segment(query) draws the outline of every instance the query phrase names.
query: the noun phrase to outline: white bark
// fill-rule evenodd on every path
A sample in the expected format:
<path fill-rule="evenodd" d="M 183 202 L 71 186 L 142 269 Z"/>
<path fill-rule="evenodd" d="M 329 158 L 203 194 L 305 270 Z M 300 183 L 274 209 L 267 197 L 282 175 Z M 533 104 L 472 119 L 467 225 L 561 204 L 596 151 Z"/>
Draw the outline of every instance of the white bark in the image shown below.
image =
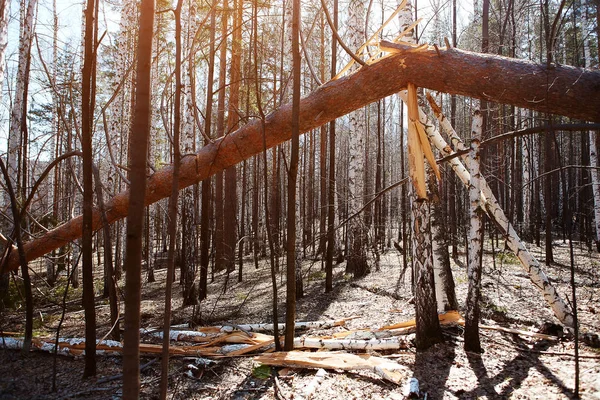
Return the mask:
<path fill-rule="evenodd" d="M 30 55 L 33 36 L 34 15 L 36 7 L 36 0 L 29 0 L 25 13 L 22 17 L 19 46 L 19 58 L 13 105 L 11 112 L 9 133 L 8 140 L 7 167 L 8 173 L 14 190 L 18 192 L 17 188 L 19 187 L 17 180 L 19 166 L 18 165 L 18 156 L 22 141 L 21 138 L 21 125 L 24 117 L 26 119 L 24 107 L 25 84 L 28 79 L 27 74 L 27 67 Z"/>
<path fill-rule="evenodd" d="M 398 337 L 365 340 L 355 339 L 324 339 L 316 337 L 306 337 L 302 338 L 294 338 L 294 349 L 307 348 L 334 350 L 392 350 L 407 349 L 411 346 L 408 340 Z"/>
<path fill-rule="evenodd" d="M 543 297 L 550 306 L 558 320 L 568 327 L 573 327 L 573 316 L 569 308 L 549 281 L 537 259 L 529 252 L 519 237 L 514 228 L 499 205 L 484 177 L 481 177 L 481 194 L 484 208 L 489 217 L 495 222 L 496 226 L 504 236 L 508 246 L 515 254 L 529 275 L 531 281 L 542 293 Z M 426 127 L 426 131 L 433 144 L 445 155 L 455 154 L 431 122 L 427 122 L 427 116 L 420 110 L 420 117 Z M 457 151 L 461 151 L 466 148 L 448 121 L 441 113 L 435 112 L 440 125 L 450 137 L 454 146 Z M 453 169 L 464 184 L 469 185 L 470 175 L 458 159 L 454 157 L 450 162 Z"/>
<path fill-rule="evenodd" d="M 114 75 L 111 84 L 113 91 L 119 91 L 116 97 L 109 107 L 108 114 L 109 146 L 113 149 L 122 149 L 120 158 L 124 158 L 123 154 L 128 154 L 127 146 L 131 120 L 130 112 L 132 89 L 131 74 L 133 59 L 135 40 L 132 33 L 137 22 L 137 14 L 135 2 L 125 1 L 121 10 L 119 29 L 116 36 L 114 58 Z M 127 161 L 122 159 L 112 159 L 113 163 L 127 164 Z M 119 183 L 115 178 L 115 186 Z M 118 172 L 120 167 L 115 167 Z"/>
<path fill-rule="evenodd" d="M 364 179 L 364 141 L 366 134 L 365 113 L 363 108 L 349 114 L 352 131 L 348 138 L 349 142 L 348 183 L 349 192 L 348 205 L 348 213 L 351 215 L 357 211 L 362 207 L 362 202 Z M 349 47 L 353 50 L 359 48 L 364 40 L 364 19 L 365 15 L 364 4 L 361 0 L 351 0 L 349 5 L 348 14 L 348 25 Z"/>
<path fill-rule="evenodd" d="M 444 289 L 444 277 L 441 257 L 443 256 L 443 251 L 442 247 L 447 245 L 445 242 L 435 239 L 440 237 L 441 233 L 440 230 L 443 229 L 439 224 L 440 222 L 434 220 L 431 226 L 432 236 L 433 269 L 434 273 L 435 292 L 438 312 L 442 312 L 450 308 L 448 298 Z"/>
<path fill-rule="evenodd" d="M 4 76 L 5 72 L 5 57 L 8 39 L 8 25 L 10 14 L 10 0 L 0 0 L 0 88 L 3 87 Z M 0 101 L 2 94 L 0 90 Z"/>
<path fill-rule="evenodd" d="M 594 215 L 596 235 L 595 239 L 597 248 L 600 249 L 600 180 L 599 173 L 597 169 L 598 165 L 597 146 L 596 147 L 597 133 L 590 130 L 589 135 L 590 161 L 592 186 L 594 203 Z M 583 40 L 583 45 L 586 68 L 590 68 L 593 62 L 590 47 L 590 41 L 589 36 Z M 585 9 L 582 13 L 582 24 L 585 33 L 588 23 Z"/>
<path fill-rule="evenodd" d="M 10 14 L 10 0 L 0 0 L 0 89 L 3 89 L 3 84 L 5 72 L 5 57 L 8 39 L 8 22 Z M 10 203 L 10 199 L 6 191 L 0 200 L 0 206 L 8 208 Z M 0 90 L 0 103 L 2 100 L 2 90 Z M 10 159 L 8 159 L 6 163 L 10 165 Z"/>
<path fill-rule="evenodd" d="M 481 277 L 482 247 L 482 234 L 483 226 L 480 213 L 481 203 L 481 178 L 479 156 L 479 147 L 482 135 L 483 117 L 478 106 L 474 111 L 472 123 L 470 152 L 467 157 L 466 161 L 468 165 L 470 176 L 470 180 L 468 188 L 469 196 L 469 211 L 470 221 L 468 237 L 468 291 L 466 303 L 465 318 L 465 346 L 469 346 L 471 349 L 480 348 L 478 328 L 479 316 L 479 308 Z"/>
<path fill-rule="evenodd" d="M 348 174 L 348 214 L 353 215 L 361 209 L 364 203 L 365 165 L 365 139 L 367 134 L 365 112 L 365 107 L 349 114 L 351 130 L 349 137 Z M 356 217 L 349 221 L 348 250 L 348 262 L 346 270 L 362 277 L 366 271 L 366 253 L 367 233 L 361 217 Z M 348 34 L 349 38 L 348 45 L 354 51 L 360 47 L 365 39 L 364 25 L 365 15 L 365 7 L 364 2 L 357 0 L 351 0 L 348 9 Z"/>
<path fill-rule="evenodd" d="M 597 148 L 596 143 L 597 135 L 595 131 L 590 131 L 589 134 L 590 150 L 590 154 L 591 176 L 593 193 L 594 203 L 594 211 L 596 235 L 596 244 L 600 249 L 600 179 L 598 169 L 597 170 L 598 164 Z"/>
<path fill-rule="evenodd" d="M 522 180 L 525 185 L 523 185 L 523 222 L 525 227 L 528 227 L 530 223 L 531 213 L 531 205 L 532 189 L 531 184 L 526 184 L 532 182 L 533 177 L 531 163 L 531 145 L 529 137 L 522 137 Z M 528 128 L 526 110 L 522 109 L 518 109 L 523 122 L 521 126 L 523 128 Z"/>

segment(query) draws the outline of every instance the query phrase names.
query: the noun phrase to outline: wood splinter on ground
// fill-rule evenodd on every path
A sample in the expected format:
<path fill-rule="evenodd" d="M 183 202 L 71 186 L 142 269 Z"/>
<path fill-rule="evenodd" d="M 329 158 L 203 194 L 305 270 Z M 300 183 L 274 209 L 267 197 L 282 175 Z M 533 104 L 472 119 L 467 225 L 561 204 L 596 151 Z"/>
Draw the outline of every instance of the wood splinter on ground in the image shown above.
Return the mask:
<path fill-rule="evenodd" d="M 408 368 L 397 363 L 384 358 L 372 356 L 368 354 L 354 354 L 339 352 L 332 352 L 326 351 L 310 353 L 311 352 L 290 351 L 292 352 L 279 352 L 268 354 L 263 354 L 255 357 L 254 360 L 263 364 L 272 366 L 298 368 L 327 369 L 334 369 L 348 371 L 370 370 L 382 378 L 396 384 L 400 384 L 410 372 Z"/>

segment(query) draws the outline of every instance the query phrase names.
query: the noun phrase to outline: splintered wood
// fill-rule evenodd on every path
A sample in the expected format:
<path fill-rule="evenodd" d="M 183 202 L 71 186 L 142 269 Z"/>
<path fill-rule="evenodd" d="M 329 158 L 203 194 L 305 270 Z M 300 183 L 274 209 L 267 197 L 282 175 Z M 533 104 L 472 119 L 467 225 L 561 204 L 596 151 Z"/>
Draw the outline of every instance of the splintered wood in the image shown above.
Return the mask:
<path fill-rule="evenodd" d="M 408 368 L 397 363 L 384 358 L 372 356 L 368 354 L 353 354 L 338 352 L 328 352 L 326 351 L 313 353 L 294 351 L 289 352 L 280 352 L 269 354 L 265 354 L 255 357 L 255 360 L 263 364 L 274 366 L 281 366 L 297 368 L 328 369 L 334 369 L 347 371 L 368 370 L 374 372 L 382 378 L 392 382 L 398 384 L 405 380 L 409 372 Z"/>
<path fill-rule="evenodd" d="M 408 151 L 410 176 L 418 198 L 423 199 L 427 199 L 427 184 L 425 170 L 424 157 L 434 172 L 438 180 L 440 179 L 440 173 L 428 139 L 420 120 L 417 93 L 417 88 L 413 83 L 408 83 L 408 99 L 407 103 L 408 113 Z"/>

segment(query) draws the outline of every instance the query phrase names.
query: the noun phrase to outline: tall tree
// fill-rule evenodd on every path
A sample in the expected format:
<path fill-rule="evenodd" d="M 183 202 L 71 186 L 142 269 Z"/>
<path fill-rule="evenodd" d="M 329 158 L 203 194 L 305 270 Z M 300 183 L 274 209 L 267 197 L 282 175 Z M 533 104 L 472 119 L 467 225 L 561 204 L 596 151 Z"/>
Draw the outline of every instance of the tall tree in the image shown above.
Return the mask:
<path fill-rule="evenodd" d="M 241 73 L 242 39 L 242 22 L 243 0 L 234 0 L 233 32 L 232 39 L 230 72 L 229 99 L 227 117 L 227 134 L 234 131 L 238 128 L 240 119 L 239 115 L 240 97 Z M 237 170 L 236 166 L 231 166 L 225 170 L 224 206 L 229 216 L 224 221 L 224 251 L 226 267 L 228 273 L 235 269 L 235 252 L 237 233 Z"/>
<path fill-rule="evenodd" d="M 207 296 L 208 271 L 210 252 L 210 234 L 209 225 L 212 212 L 211 201 L 211 197 L 212 187 L 210 178 L 202 181 L 201 214 L 200 221 L 201 225 L 200 244 L 200 270 L 199 293 L 199 300 L 204 300 Z M 210 14 L 210 28 L 209 51 L 207 82 L 205 120 L 204 127 L 205 139 L 204 144 L 209 145 L 212 136 L 213 94 L 213 87 L 215 60 L 215 46 L 216 14 L 217 0 L 212 0 Z"/>
<path fill-rule="evenodd" d="M 479 336 L 479 311 L 480 291 L 482 267 L 482 253 L 483 223 L 481 213 L 481 206 L 480 202 L 481 192 L 479 158 L 479 145 L 481 140 L 483 120 L 481 113 L 479 109 L 475 109 L 473 116 L 470 153 L 468 161 L 469 165 L 470 180 L 469 187 L 469 213 L 470 217 L 469 234 L 468 240 L 469 244 L 468 265 L 468 273 L 469 283 L 465 316 L 465 350 L 476 352 L 481 352 L 481 348 Z"/>
<path fill-rule="evenodd" d="M 19 45 L 19 57 L 15 91 L 10 120 L 10 127 L 8 139 L 7 169 L 16 194 L 19 196 L 22 190 L 22 175 L 26 173 L 19 166 L 19 157 L 22 161 L 21 164 L 25 163 L 26 157 L 24 147 L 27 139 L 23 136 L 26 131 L 27 121 L 26 117 L 27 113 L 27 89 L 29 82 L 29 78 L 31 54 L 31 49 L 33 37 L 34 21 L 37 0 L 28 0 L 26 8 L 22 7 L 21 23 Z"/>
<path fill-rule="evenodd" d="M 292 49 L 293 67 L 292 116 L 292 143 L 289 167 L 287 193 L 288 197 L 287 210 L 287 234 L 286 257 L 286 325 L 284 350 L 291 351 L 294 347 L 294 340 L 296 305 L 296 194 L 299 153 L 299 140 L 300 130 L 299 126 L 300 108 L 300 75 L 301 59 L 299 41 L 299 34 L 301 15 L 300 0 L 293 0 L 292 23 Z"/>
<path fill-rule="evenodd" d="M 590 172 L 594 205 L 594 214 L 595 242 L 597 251 L 600 252 L 600 175 L 598 171 L 598 157 L 597 148 L 598 136 L 596 132 L 590 130 L 589 135 L 590 159 L 591 172 Z M 586 68 L 591 68 L 593 63 L 591 51 L 592 45 L 590 37 L 584 37 L 583 42 L 585 65 Z M 591 29 L 591 18 L 588 17 L 589 7 L 582 12 L 582 25 L 584 29 Z M 596 0 L 597 19 L 597 23 L 600 23 L 600 0 Z M 596 46 L 598 61 L 600 63 L 600 47 Z M 600 32 L 600 26 L 597 26 L 598 32 Z M 600 40 L 599 35 L 596 40 Z"/>
<path fill-rule="evenodd" d="M 182 15 L 181 11 L 176 15 L 180 20 L 180 52 L 187 51 L 188 55 L 179 61 L 184 65 L 182 72 L 182 83 L 175 96 L 183 96 L 184 106 L 180 108 L 181 118 L 181 142 L 183 154 L 190 154 L 195 152 L 195 125 L 194 116 L 195 110 L 193 96 L 195 81 L 195 51 L 194 47 L 195 27 L 195 6 L 189 1 L 189 7 L 186 7 L 186 15 Z M 197 244 L 195 228 L 196 212 L 194 193 L 197 185 L 182 190 L 181 197 L 181 253 L 180 257 L 181 277 L 183 288 L 183 306 L 197 305 L 198 299 L 196 277 L 196 250 Z"/>
<path fill-rule="evenodd" d="M 329 166 L 327 200 L 327 231 L 326 276 L 326 286 L 325 291 L 330 293 L 333 289 L 333 258 L 335 246 L 335 181 L 336 174 L 335 167 L 335 162 L 336 122 L 333 118 L 329 124 Z M 337 40 L 331 40 L 331 78 L 333 79 L 337 74 Z M 333 0 L 333 14 L 332 29 L 337 32 L 338 24 L 338 0 Z"/>
<path fill-rule="evenodd" d="M 421 120 L 416 86 L 408 82 L 408 92 L 402 92 L 403 99 L 407 105 L 408 117 L 408 154 L 410 175 L 412 182 L 411 206 L 413 277 L 413 288 L 415 295 L 416 332 L 416 343 L 417 349 L 422 350 L 442 341 L 442 336 L 437 313 L 434 273 L 434 262 L 432 241 L 436 239 L 432 235 L 431 219 L 432 205 L 429 197 L 432 192 L 430 187 L 437 181 L 433 175 L 435 164 L 431 162 L 432 154 L 428 157 L 431 168 L 424 169 L 424 155 L 423 148 L 426 144 L 421 141 L 422 136 L 419 131 L 423 129 Z M 407 2 L 406 6 L 400 13 L 400 32 L 406 31 L 412 22 L 411 2 Z M 413 36 L 416 32 L 409 31 L 406 41 L 416 43 Z"/>
<path fill-rule="evenodd" d="M 136 90 L 133 126 L 131 137 L 131 146 L 137 150 L 132 152 L 130 161 L 131 193 L 129 200 L 127 224 L 125 301 L 125 321 L 123 375 L 123 398 L 129 400 L 139 398 L 140 385 L 139 348 L 139 341 L 141 289 L 142 240 L 145 209 L 147 154 L 151 115 L 151 74 L 153 31 L 155 4 L 154 0 L 142 0 L 140 6 L 139 38 L 137 56 Z"/>
<path fill-rule="evenodd" d="M 95 298 L 93 276 L 93 255 L 92 250 L 93 228 L 92 224 L 93 212 L 93 159 L 92 142 L 94 105 L 95 101 L 93 97 L 95 84 L 94 79 L 95 59 L 96 49 L 94 40 L 96 27 L 96 0 L 88 0 L 85 13 L 84 61 L 82 75 L 82 95 L 81 106 L 82 126 L 81 130 L 83 161 L 83 218 L 82 253 L 83 287 L 83 304 L 85 311 L 86 332 L 84 377 L 94 376 L 96 372 L 96 331 Z"/>
<path fill-rule="evenodd" d="M 360 109 L 350 114 L 350 121 L 352 128 L 352 132 L 348 139 L 349 143 L 348 172 L 348 215 L 355 215 L 362 207 L 364 203 L 365 165 L 364 161 L 365 153 L 365 141 L 366 133 L 365 109 Z M 347 249 L 347 262 L 346 271 L 358 278 L 364 276 L 368 270 L 366 250 L 367 240 L 366 226 L 361 217 L 354 217 L 349 222 Z M 349 4 L 348 15 L 349 45 L 353 50 L 357 49 L 364 43 L 365 37 L 365 14 L 364 3 L 359 0 L 352 0 Z"/>
<path fill-rule="evenodd" d="M 221 15 L 221 34 L 219 52 L 219 85 L 217 105 L 216 137 L 222 137 L 225 133 L 225 108 L 227 52 L 228 22 L 228 0 L 223 0 Z M 215 190 L 213 202 L 215 215 L 215 231 L 214 238 L 215 254 L 214 269 L 219 270 L 225 266 L 224 225 L 223 182 L 223 174 L 220 170 L 215 176 Z"/>

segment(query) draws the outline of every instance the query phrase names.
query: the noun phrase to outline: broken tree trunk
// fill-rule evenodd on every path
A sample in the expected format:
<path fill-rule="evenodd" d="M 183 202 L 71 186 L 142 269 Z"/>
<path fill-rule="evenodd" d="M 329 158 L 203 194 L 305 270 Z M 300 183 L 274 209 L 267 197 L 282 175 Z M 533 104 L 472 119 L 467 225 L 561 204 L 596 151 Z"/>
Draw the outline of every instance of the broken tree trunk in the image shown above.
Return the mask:
<path fill-rule="evenodd" d="M 300 101 L 300 132 L 306 132 L 370 103 L 405 89 L 409 80 L 419 87 L 478 98 L 600 123 L 600 72 L 565 66 L 546 66 L 525 61 L 452 49 L 417 48 L 391 43 L 382 43 L 384 49 L 395 53 L 362 68 L 352 75 L 328 82 Z M 263 133 L 261 121 L 256 120 L 228 135 L 204 147 L 194 155 L 187 156 L 182 160 L 179 187 L 185 188 L 263 151 Z M 26 258 L 32 260 L 66 244 L 81 236 L 82 218 L 78 217 L 25 244 Z M 285 105 L 267 116 L 264 127 L 265 143 L 268 149 L 291 138 L 291 105 Z M 151 204 L 170 195 L 173 167 L 165 167 L 148 178 L 145 203 Z M 108 222 L 112 223 L 128 214 L 129 192 L 124 190 L 106 204 Z M 18 266 L 18 256 L 13 252 L 9 258 L 6 270 L 15 270 Z M 93 218 L 93 229 L 101 228 L 100 212 L 95 208 Z"/>
<path fill-rule="evenodd" d="M 531 281 L 542 293 L 544 298 L 552 309 L 555 315 L 565 326 L 572 327 L 574 323 L 572 312 L 553 287 L 538 261 L 527 249 L 497 201 L 483 175 L 480 182 L 482 204 L 485 211 L 504 237 L 508 246 L 517 257 L 528 274 Z M 465 146 L 441 111 L 431 96 L 427 97 L 439 122 L 450 138 L 456 150 L 461 152 L 465 150 Z M 445 156 L 451 155 L 455 153 L 430 121 L 427 121 L 427 116 L 421 111 L 420 117 L 425 125 L 430 140 L 439 150 Z M 464 185 L 468 186 L 470 181 L 470 174 L 456 157 L 448 161 Z"/>
<path fill-rule="evenodd" d="M 365 354 L 360 355 L 336 352 L 320 352 L 310 353 L 294 351 L 290 352 L 280 352 L 260 355 L 254 358 L 254 360 L 266 365 L 291 367 L 294 368 L 318 368 L 342 370 L 370 370 L 386 380 L 399 384 L 409 373 L 408 368 L 397 363 L 386 359 Z"/>

